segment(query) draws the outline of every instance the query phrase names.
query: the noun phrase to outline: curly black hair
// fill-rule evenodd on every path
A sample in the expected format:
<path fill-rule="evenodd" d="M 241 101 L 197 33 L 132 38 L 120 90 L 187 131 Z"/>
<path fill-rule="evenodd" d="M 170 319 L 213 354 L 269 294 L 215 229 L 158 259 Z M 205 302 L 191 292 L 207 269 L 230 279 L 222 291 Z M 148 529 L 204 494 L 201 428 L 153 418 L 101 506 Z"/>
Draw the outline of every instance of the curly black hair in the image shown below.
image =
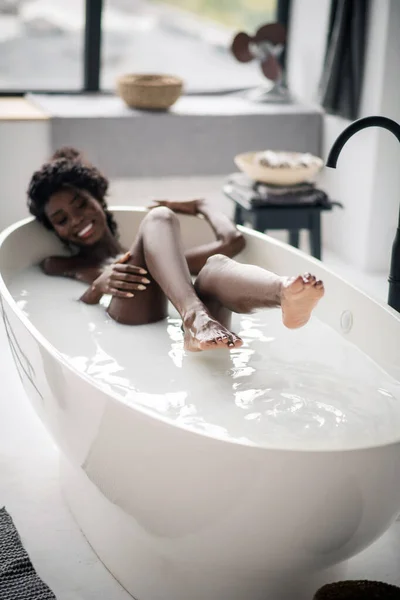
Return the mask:
<path fill-rule="evenodd" d="M 70 147 L 63 147 L 56 151 L 48 162 L 33 174 L 28 189 L 28 208 L 31 214 L 48 229 L 53 230 L 53 227 L 46 215 L 45 210 L 46 205 L 52 195 L 66 187 L 72 187 L 86 191 L 96 199 L 104 211 L 108 226 L 113 235 L 117 237 L 117 225 L 112 214 L 109 210 L 105 199 L 108 188 L 109 182 L 96 167 L 87 162 L 79 151 Z"/>

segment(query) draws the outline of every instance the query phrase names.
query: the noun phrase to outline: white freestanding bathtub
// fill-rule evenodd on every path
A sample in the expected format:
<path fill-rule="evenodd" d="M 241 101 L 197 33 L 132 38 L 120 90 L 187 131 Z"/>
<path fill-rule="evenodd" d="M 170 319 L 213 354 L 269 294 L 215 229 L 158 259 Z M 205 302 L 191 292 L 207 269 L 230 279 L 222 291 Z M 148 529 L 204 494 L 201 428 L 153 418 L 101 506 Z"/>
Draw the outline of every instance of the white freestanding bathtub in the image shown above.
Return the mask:
<path fill-rule="evenodd" d="M 381 445 L 347 450 L 301 451 L 253 446 L 220 439 L 180 427 L 121 400 L 117 395 L 105 391 L 100 384 L 74 369 L 25 316 L 9 292 L 10 283 L 17 273 L 60 249 L 55 237 L 29 218 L 8 228 L 0 237 L 0 287 L 3 317 L 17 369 L 29 398 L 60 448 L 62 485 L 69 506 L 82 531 L 104 564 L 135 599 L 145 600 L 310 600 L 317 586 L 338 576 L 329 570 L 367 547 L 389 527 L 400 511 L 400 438 Z M 400 365 L 400 316 L 391 309 L 375 301 L 328 271 L 322 264 L 292 248 L 243 227 L 247 243 L 244 259 L 284 275 L 314 270 L 325 281 L 327 293 L 317 310 L 318 318 L 351 341 L 387 371 Z M 144 209 L 115 209 L 124 243 L 129 245 L 145 213 Z M 210 233 L 203 220 L 181 217 L 185 246 L 210 240 Z"/>

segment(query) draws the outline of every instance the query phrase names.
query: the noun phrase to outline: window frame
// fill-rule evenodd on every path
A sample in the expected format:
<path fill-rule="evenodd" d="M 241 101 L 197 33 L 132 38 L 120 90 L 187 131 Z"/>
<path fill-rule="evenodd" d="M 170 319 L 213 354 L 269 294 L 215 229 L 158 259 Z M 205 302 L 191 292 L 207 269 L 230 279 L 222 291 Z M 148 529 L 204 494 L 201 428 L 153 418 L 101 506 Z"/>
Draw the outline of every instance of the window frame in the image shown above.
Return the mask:
<path fill-rule="evenodd" d="M 35 94 L 58 95 L 84 95 L 92 93 L 97 94 L 111 95 L 113 91 L 103 90 L 100 89 L 101 67 L 102 37 L 102 16 L 104 5 L 104 0 L 85 0 L 85 16 L 84 39 L 83 68 L 83 76 L 82 87 L 79 89 L 17 89 L 0 89 L 0 97 L 20 97 L 30 93 Z M 289 28 L 291 0 L 277 0 L 277 20 L 287 28 Z M 194 95 L 213 95 L 226 94 L 227 90 L 220 91 L 215 90 L 196 94 Z M 281 60 L 284 65 L 285 59 L 284 54 Z M 190 91 L 185 94 L 191 95 Z"/>

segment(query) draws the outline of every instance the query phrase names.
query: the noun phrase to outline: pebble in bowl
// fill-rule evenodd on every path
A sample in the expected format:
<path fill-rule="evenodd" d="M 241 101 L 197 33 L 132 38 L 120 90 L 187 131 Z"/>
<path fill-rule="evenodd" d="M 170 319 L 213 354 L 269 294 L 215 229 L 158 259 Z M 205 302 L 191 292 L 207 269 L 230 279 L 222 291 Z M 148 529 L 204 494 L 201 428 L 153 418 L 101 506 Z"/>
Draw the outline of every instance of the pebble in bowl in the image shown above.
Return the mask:
<path fill-rule="evenodd" d="M 117 78 L 117 91 L 119 95 L 127 105 L 128 107 L 146 110 L 155 110 L 164 111 L 169 109 L 178 99 L 181 96 L 183 88 L 183 80 L 178 77 L 170 75 L 154 74 L 127 74 Z"/>
<path fill-rule="evenodd" d="M 234 160 L 237 167 L 255 181 L 278 186 L 296 185 L 300 183 L 313 181 L 324 165 L 322 159 L 311 154 L 307 153 L 288 152 L 267 150 L 259 152 L 249 152 L 237 155 Z"/>

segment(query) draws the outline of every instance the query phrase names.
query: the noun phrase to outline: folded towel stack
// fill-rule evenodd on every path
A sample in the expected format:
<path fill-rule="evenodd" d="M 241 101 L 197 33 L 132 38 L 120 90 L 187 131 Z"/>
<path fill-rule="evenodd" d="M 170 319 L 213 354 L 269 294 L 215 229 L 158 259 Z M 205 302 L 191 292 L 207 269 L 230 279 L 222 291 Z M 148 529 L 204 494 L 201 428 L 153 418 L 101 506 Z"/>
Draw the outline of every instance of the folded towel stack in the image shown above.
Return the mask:
<path fill-rule="evenodd" d="M 302 183 L 291 186 L 279 186 L 269 185 L 253 181 L 245 175 L 241 173 L 235 173 L 229 177 L 227 185 L 231 187 L 235 192 L 241 196 L 253 207 L 275 205 L 309 205 L 313 206 L 318 205 L 325 205 L 329 203 L 328 196 L 324 191 L 317 189 L 313 183 Z"/>

